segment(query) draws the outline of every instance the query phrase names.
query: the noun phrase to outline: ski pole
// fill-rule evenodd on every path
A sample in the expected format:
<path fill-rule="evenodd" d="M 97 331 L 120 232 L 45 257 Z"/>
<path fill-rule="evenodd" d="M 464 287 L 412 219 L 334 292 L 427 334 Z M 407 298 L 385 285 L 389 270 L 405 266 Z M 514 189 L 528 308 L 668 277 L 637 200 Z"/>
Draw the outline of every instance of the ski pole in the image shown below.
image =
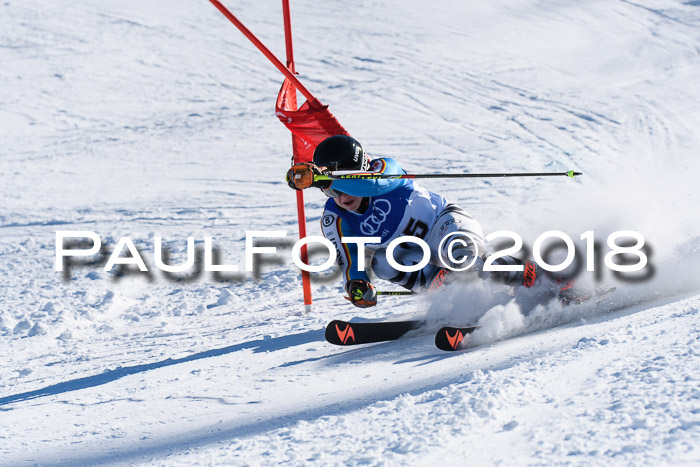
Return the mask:
<path fill-rule="evenodd" d="M 487 178 L 510 177 L 532 177 L 555 176 L 560 176 L 575 177 L 583 173 L 571 170 L 566 172 L 512 173 L 474 173 L 436 174 L 376 174 L 364 172 L 360 173 L 355 172 L 349 173 L 341 171 L 337 172 L 331 172 L 331 175 L 314 175 L 314 181 L 324 180 L 371 179 L 416 179 L 439 178 Z"/>

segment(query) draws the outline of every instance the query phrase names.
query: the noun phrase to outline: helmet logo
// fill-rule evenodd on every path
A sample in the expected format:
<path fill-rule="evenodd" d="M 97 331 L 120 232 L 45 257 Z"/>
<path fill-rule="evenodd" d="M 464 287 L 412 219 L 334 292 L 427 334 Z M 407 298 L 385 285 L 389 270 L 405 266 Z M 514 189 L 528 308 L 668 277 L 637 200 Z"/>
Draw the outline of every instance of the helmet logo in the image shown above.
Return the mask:
<path fill-rule="evenodd" d="M 391 211 L 391 203 L 385 199 L 380 199 L 372 203 L 372 210 L 370 214 L 360 225 L 360 231 L 365 235 L 372 235 L 378 232 L 385 221 L 388 215 Z"/>

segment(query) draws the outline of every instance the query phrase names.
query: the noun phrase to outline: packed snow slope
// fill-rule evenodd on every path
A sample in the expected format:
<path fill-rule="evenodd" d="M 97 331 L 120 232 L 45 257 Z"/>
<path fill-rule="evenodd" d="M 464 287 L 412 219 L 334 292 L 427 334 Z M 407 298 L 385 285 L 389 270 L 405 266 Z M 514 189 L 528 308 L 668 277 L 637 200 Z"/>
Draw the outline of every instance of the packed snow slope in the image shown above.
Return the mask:
<path fill-rule="evenodd" d="M 580 282 L 617 289 L 600 301 L 565 308 L 551 304 L 522 315 L 512 301 L 495 300 L 500 291 L 485 283 L 417 298 L 383 298 L 375 309 L 356 310 L 342 298 L 338 274 L 314 276 L 314 310 L 304 312 L 299 272 L 289 259 L 296 228 L 295 195 L 282 180 L 291 155 L 290 135 L 273 114 L 281 76 L 209 2 L 5 0 L 0 6 L 0 465 L 91 465 L 117 463 L 169 465 L 371 464 L 495 463 L 652 465 L 700 462 L 700 264 L 697 172 L 700 147 L 700 3 L 693 0 L 587 1 L 562 0 L 398 2 L 296 0 L 291 9 L 299 77 L 372 155 L 394 157 L 410 172 L 583 171 L 582 178 L 538 179 L 427 180 L 423 185 L 461 205 L 481 221 L 486 232 L 515 230 L 529 247 L 542 232 L 559 229 L 573 238 L 584 261 L 583 232 L 593 231 L 600 248 L 594 272 L 581 274 Z M 429 333 L 389 343 L 337 349 L 323 341 L 323 328 L 330 319 L 386 319 L 416 316 L 455 324 L 480 323 L 469 349 L 448 355 L 437 350 Z M 174 265 L 185 262 L 189 235 L 201 252 L 206 236 L 212 237 L 221 263 L 244 265 L 245 231 L 284 230 L 288 235 L 253 273 L 209 273 L 196 266 L 184 273 L 165 274 L 155 267 L 154 238 L 161 235 Z M 122 237 L 131 237 L 150 271 L 103 272 L 106 255 L 57 273 L 54 269 L 57 230 L 95 231 L 107 256 Z M 644 235 L 649 264 L 642 275 L 615 277 L 603 263 L 608 234 L 631 229 Z M 285 57 L 280 1 L 225 2 L 280 57 Z M 319 235 L 323 194 L 306 193 L 309 234 Z"/>

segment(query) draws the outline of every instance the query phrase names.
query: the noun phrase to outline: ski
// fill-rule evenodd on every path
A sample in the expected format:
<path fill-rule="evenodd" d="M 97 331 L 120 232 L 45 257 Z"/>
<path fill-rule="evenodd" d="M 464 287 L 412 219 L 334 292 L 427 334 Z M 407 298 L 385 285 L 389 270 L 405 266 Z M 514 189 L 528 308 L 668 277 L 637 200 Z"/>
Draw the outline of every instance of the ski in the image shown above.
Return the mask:
<path fill-rule="evenodd" d="M 425 325 L 425 321 L 419 320 L 414 320 L 387 322 L 359 322 L 357 323 L 338 320 L 333 320 L 326 326 L 325 337 L 328 342 L 332 344 L 345 346 L 372 343 L 395 340 L 400 338 L 408 332 L 419 328 Z"/>
<path fill-rule="evenodd" d="M 470 334 L 478 328 L 478 326 L 460 327 L 456 327 L 446 326 L 437 331 L 435 338 L 435 345 L 440 349 L 446 351 L 451 351 L 462 350 L 469 340 Z"/>

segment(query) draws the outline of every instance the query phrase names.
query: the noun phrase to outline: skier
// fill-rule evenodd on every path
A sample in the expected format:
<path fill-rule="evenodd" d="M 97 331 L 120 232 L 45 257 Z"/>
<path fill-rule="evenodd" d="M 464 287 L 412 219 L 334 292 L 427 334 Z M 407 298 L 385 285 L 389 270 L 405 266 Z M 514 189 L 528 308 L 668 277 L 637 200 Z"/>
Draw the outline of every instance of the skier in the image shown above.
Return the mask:
<path fill-rule="evenodd" d="M 344 134 L 327 138 L 318 145 L 313 154 L 313 163 L 294 164 L 287 172 L 286 180 L 291 188 L 301 190 L 311 187 L 319 188 L 328 198 L 321 220 L 323 235 L 335 245 L 337 252 L 337 261 L 343 273 L 344 287 L 352 304 L 363 308 L 377 305 L 377 293 L 366 272 L 358 269 L 358 244 L 341 242 L 344 237 L 380 237 L 380 243 L 366 243 L 366 248 L 375 252 L 370 266 L 376 276 L 416 292 L 440 287 L 449 275 L 473 262 L 473 269 L 483 274 L 484 236 L 481 225 L 468 213 L 442 196 L 431 192 L 409 179 L 366 179 L 314 180 L 314 175 L 329 175 L 331 171 L 346 171 L 398 175 L 406 173 L 393 158 L 380 158 L 371 160 L 358 141 Z M 415 272 L 402 272 L 392 267 L 387 256 L 387 247 L 391 241 L 402 236 L 413 236 L 424 240 L 431 250 L 428 264 Z M 507 285 L 533 287 L 541 270 L 532 262 L 506 256 L 495 260 L 494 264 L 506 265 L 524 264 L 524 271 L 490 273 Z M 399 265 L 412 266 L 422 262 L 424 251 L 417 243 L 400 243 L 393 251 L 393 258 Z"/>

